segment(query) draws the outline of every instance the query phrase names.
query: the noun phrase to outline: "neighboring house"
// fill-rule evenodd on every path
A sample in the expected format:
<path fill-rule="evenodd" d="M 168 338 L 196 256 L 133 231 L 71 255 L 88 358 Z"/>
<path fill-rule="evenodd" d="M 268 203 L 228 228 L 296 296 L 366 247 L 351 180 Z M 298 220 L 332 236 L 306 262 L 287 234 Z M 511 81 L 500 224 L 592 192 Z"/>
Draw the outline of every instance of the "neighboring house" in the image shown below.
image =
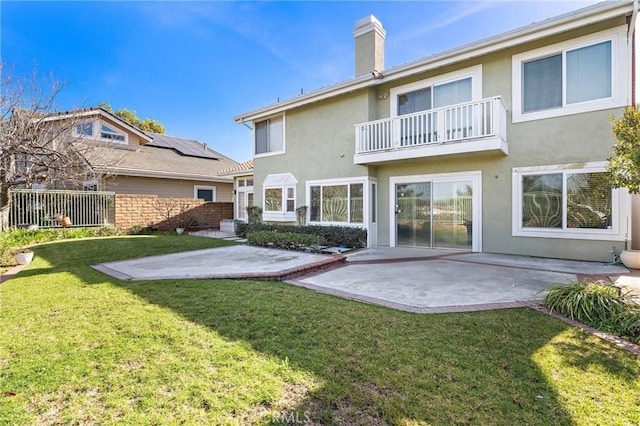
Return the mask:
<path fill-rule="evenodd" d="M 210 201 L 233 202 L 233 178 L 226 176 L 218 176 L 219 171 L 236 165 L 236 162 L 213 150 L 198 141 L 141 131 L 100 107 L 65 113 L 73 116 L 78 123 L 72 133 L 72 137 L 81 138 L 88 143 L 95 144 L 95 148 L 87 152 L 88 162 L 98 166 L 96 178 L 85 182 L 84 189 L 108 190 L 123 194 L 150 194 L 165 198 L 198 198 Z"/>
<path fill-rule="evenodd" d="M 620 116 L 625 106 L 636 103 L 634 53 L 637 11 L 631 1 L 605 2 L 393 68 L 384 68 L 384 41 L 387 33 L 373 15 L 358 21 L 354 30 L 356 78 L 234 117 L 239 124 L 252 123 L 254 138 L 254 185 L 256 205 L 262 207 L 264 221 L 295 224 L 297 207 L 307 206 L 307 221 L 312 224 L 335 224 L 368 228 L 370 245 L 422 247 L 604 261 L 611 260 L 611 247 L 621 250 L 631 235 L 631 199 L 626 190 L 609 188 L 604 170 L 612 148 L 611 115 Z"/>
<path fill-rule="evenodd" d="M 253 159 L 245 162 L 237 164 L 229 168 L 219 172 L 219 176 L 229 176 L 234 178 L 234 219 L 246 222 L 248 222 L 247 207 L 254 207 L 254 191 L 253 168 L 254 166 Z"/>

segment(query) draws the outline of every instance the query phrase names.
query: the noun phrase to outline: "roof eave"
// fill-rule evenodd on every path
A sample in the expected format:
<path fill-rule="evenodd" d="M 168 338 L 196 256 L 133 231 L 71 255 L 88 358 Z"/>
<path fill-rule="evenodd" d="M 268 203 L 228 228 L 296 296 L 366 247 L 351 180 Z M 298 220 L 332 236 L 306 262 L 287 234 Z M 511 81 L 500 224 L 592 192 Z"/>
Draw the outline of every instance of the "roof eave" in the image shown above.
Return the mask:
<path fill-rule="evenodd" d="M 88 117 L 98 115 L 108 118 L 118 123 L 146 141 L 145 143 L 152 142 L 152 137 L 111 113 L 101 108 L 94 108 L 81 111 L 72 111 L 47 117 L 42 121 L 54 121 L 62 119 L 84 117 Z"/>
<path fill-rule="evenodd" d="M 113 175 L 160 178 L 171 179 L 177 179 L 197 181 L 204 181 L 226 183 L 232 183 L 232 179 L 221 176 L 200 175 L 196 174 L 173 172 L 161 172 L 152 170 L 136 169 L 115 168 L 99 168 L 98 171 L 103 171 Z"/>
<path fill-rule="evenodd" d="M 330 98 L 357 90 L 385 83 L 408 76 L 483 55 L 556 34 L 569 31 L 592 23 L 602 21 L 629 14 L 633 11 L 633 4 L 629 1 L 618 1 L 612 2 L 608 1 L 539 22 L 433 55 L 414 62 L 385 70 L 383 79 L 375 79 L 374 76 L 365 75 L 272 105 L 235 116 L 234 119 L 238 124 L 263 118 L 314 102 Z"/>
<path fill-rule="evenodd" d="M 231 177 L 248 176 L 253 175 L 253 168 L 251 169 L 245 169 L 236 171 L 224 172 L 217 174 L 220 176 L 227 176 Z"/>

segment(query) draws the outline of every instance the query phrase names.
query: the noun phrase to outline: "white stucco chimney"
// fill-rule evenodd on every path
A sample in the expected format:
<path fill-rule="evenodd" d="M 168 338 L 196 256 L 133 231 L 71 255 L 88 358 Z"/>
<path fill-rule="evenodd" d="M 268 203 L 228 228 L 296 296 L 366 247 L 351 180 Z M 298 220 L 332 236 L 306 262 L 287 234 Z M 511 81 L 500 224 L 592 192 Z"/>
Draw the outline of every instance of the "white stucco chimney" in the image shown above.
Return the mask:
<path fill-rule="evenodd" d="M 375 16 L 370 15 L 357 21 L 353 32 L 355 40 L 355 77 L 376 71 L 380 73 L 384 70 L 384 44 L 386 32 L 381 23 Z"/>

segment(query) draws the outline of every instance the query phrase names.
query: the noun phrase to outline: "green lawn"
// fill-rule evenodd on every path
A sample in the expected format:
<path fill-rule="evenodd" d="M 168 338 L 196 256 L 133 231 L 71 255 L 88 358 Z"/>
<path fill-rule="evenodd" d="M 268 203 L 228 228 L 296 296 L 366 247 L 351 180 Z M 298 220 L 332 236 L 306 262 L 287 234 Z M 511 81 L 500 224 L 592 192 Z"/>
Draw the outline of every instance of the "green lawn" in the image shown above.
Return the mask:
<path fill-rule="evenodd" d="M 36 248 L 36 260 L 15 278 L 0 286 L 0 424 L 277 424 L 308 420 L 315 424 L 388 424 L 411 425 L 488 424 L 572 425 L 577 424 L 635 425 L 640 423 L 640 358 L 573 327 L 527 308 L 459 314 L 417 315 L 349 301 L 280 283 L 221 280 L 119 282 L 88 267 L 98 262 L 222 245 L 221 241 L 197 237 L 162 235 L 59 242 Z"/>

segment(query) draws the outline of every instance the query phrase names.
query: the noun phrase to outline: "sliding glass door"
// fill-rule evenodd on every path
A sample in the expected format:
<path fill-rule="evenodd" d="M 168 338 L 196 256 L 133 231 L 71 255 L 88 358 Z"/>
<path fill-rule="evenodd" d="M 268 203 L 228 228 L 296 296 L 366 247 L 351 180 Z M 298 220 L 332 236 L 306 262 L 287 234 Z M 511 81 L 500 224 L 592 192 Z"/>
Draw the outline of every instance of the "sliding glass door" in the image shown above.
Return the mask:
<path fill-rule="evenodd" d="M 467 250 L 472 250 L 473 207 L 472 209 L 473 184 L 471 180 L 429 181 L 413 183 L 399 183 L 395 185 L 396 203 L 396 245 L 436 248 L 443 248 Z"/>
<path fill-rule="evenodd" d="M 397 245 L 431 247 L 431 221 L 430 217 L 431 205 L 431 183 L 428 182 L 424 183 L 420 183 L 400 184 L 396 185 L 396 211 Z"/>

